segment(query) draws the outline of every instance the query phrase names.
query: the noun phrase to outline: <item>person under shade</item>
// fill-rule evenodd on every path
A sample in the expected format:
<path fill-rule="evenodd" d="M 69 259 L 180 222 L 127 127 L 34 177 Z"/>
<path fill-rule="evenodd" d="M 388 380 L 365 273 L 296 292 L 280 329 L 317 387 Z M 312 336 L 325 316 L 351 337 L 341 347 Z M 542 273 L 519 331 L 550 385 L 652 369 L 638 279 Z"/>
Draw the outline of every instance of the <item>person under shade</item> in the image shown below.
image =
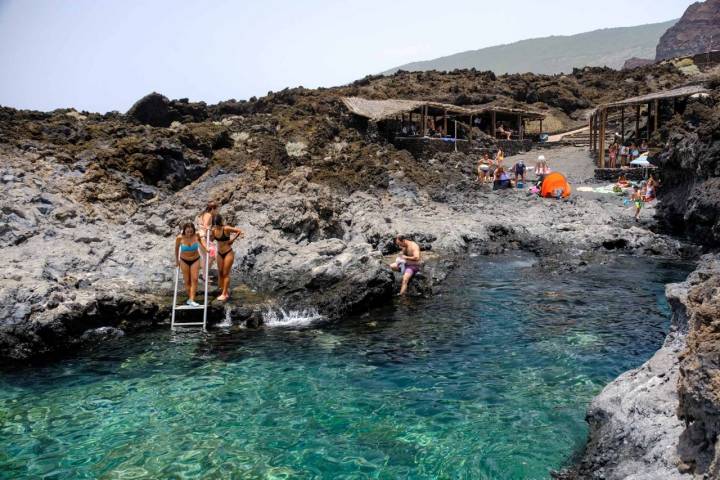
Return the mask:
<path fill-rule="evenodd" d="M 616 168 L 616 163 L 619 151 L 619 147 L 617 143 L 613 143 L 609 148 L 608 153 L 609 151 L 609 168 Z"/>
<path fill-rule="evenodd" d="M 510 130 L 506 130 L 504 127 L 502 123 L 498 126 L 497 131 L 497 135 L 495 136 L 498 136 L 507 140 L 510 140 L 512 135 L 512 131 Z"/>

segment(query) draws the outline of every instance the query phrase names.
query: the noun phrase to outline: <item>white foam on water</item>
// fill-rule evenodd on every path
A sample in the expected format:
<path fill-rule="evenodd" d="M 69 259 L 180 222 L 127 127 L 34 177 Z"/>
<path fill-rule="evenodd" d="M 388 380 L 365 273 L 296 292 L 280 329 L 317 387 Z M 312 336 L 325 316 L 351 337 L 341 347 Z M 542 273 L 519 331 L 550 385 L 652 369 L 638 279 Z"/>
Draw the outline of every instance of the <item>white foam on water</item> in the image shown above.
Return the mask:
<path fill-rule="evenodd" d="M 279 309 L 277 310 L 269 310 L 263 314 L 264 325 L 267 327 L 296 327 L 305 326 L 324 318 L 315 309 L 301 310 L 289 310 Z"/>
<path fill-rule="evenodd" d="M 218 324 L 219 327 L 230 327 L 233 325 L 232 320 L 231 314 L 232 308 L 228 305 L 226 305 L 224 311 L 225 311 L 225 315 L 224 319 L 222 323 Z"/>

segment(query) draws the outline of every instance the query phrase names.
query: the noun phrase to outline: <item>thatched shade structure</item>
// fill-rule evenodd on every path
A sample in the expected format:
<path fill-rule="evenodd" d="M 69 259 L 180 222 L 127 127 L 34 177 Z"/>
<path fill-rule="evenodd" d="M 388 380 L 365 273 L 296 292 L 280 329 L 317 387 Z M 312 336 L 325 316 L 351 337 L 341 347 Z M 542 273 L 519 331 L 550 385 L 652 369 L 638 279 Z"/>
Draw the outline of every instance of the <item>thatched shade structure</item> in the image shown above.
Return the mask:
<path fill-rule="evenodd" d="M 425 105 L 426 102 L 409 100 L 370 100 L 358 97 L 342 97 L 342 101 L 351 113 L 367 118 L 372 121 L 380 121 L 388 118 L 392 118 L 405 113 L 411 112 Z"/>
<path fill-rule="evenodd" d="M 645 107 L 647 119 L 646 132 L 646 139 L 650 139 L 652 133 L 657 131 L 659 127 L 661 114 L 661 102 L 673 101 L 672 110 L 677 114 L 677 99 L 691 97 L 695 95 L 710 93 L 708 89 L 701 85 L 688 85 L 682 87 L 629 98 L 619 101 L 599 105 L 590 116 L 590 136 L 591 150 L 598 153 L 598 166 L 605 169 L 606 132 L 609 111 L 620 110 L 620 116 L 621 126 L 620 137 L 624 143 L 626 137 L 625 118 L 625 112 L 627 107 L 634 107 L 635 121 L 635 141 L 639 140 L 641 136 L 640 122 L 641 114 L 641 108 Z"/>
<path fill-rule="evenodd" d="M 696 94 L 709 93 L 708 89 L 700 85 L 691 85 L 683 87 L 630 98 L 615 102 L 599 105 L 596 110 L 626 106 L 641 105 L 658 100 L 674 99 L 675 98 L 688 97 Z"/>
<path fill-rule="evenodd" d="M 523 136 L 523 122 L 526 120 L 542 122 L 545 117 L 542 113 L 522 109 L 491 105 L 469 106 L 460 106 L 430 101 L 393 99 L 379 100 L 371 100 L 358 97 L 342 97 L 341 100 L 351 113 L 368 119 L 373 122 L 379 122 L 400 117 L 402 120 L 404 114 L 410 114 L 411 120 L 413 113 L 419 114 L 424 136 L 426 125 L 425 118 L 441 118 L 444 131 L 448 129 L 448 118 L 453 117 L 458 120 L 458 125 L 462 125 L 470 130 L 473 118 L 487 117 L 490 122 L 493 135 L 496 130 L 496 117 L 510 118 L 517 122 L 517 134 L 521 140 Z"/>

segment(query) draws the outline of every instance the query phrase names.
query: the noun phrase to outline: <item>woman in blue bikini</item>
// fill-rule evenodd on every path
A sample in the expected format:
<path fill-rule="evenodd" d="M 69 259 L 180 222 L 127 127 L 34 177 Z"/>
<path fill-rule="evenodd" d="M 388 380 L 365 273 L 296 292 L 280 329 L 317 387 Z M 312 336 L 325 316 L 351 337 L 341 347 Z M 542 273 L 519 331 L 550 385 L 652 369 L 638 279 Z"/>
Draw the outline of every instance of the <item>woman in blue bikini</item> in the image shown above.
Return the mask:
<path fill-rule="evenodd" d="M 195 226 L 191 223 L 186 223 L 182 225 L 182 233 L 176 237 L 175 246 L 175 258 L 177 265 L 182 271 L 185 287 L 188 294 L 188 299 L 186 304 L 195 307 L 200 305 L 195 300 L 195 296 L 198 284 L 198 276 L 201 256 L 199 252 L 206 253 L 206 247 L 203 239 L 196 233 Z"/>

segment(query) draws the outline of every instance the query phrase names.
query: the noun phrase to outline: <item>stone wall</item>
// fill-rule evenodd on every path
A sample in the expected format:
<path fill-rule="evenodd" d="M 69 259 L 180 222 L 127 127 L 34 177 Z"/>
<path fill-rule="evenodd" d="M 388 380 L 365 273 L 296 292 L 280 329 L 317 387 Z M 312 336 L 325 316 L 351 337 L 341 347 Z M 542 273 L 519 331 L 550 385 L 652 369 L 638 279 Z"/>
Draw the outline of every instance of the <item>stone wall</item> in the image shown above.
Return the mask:
<path fill-rule="evenodd" d="M 624 174 L 627 179 L 633 181 L 641 181 L 645 179 L 646 169 L 642 168 L 620 169 L 622 168 L 595 168 L 595 179 L 603 181 L 616 182 L 620 176 Z"/>
<path fill-rule="evenodd" d="M 451 153 L 455 151 L 455 144 L 451 141 L 444 141 L 438 138 L 416 137 L 403 137 L 394 139 L 393 144 L 399 149 L 408 151 L 416 158 L 430 159 L 441 153 Z M 498 140 L 494 142 L 485 140 L 480 141 L 476 140 L 469 142 L 465 140 L 458 140 L 457 145 L 457 151 L 463 153 L 481 153 L 485 151 L 493 152 L 497 151 L 498 146 L 503 148 L 506 156 L 510 156 L 529 151 L 533 148 L 533 142 L 530 140 L 519 141 L 515 140 Z"/>

